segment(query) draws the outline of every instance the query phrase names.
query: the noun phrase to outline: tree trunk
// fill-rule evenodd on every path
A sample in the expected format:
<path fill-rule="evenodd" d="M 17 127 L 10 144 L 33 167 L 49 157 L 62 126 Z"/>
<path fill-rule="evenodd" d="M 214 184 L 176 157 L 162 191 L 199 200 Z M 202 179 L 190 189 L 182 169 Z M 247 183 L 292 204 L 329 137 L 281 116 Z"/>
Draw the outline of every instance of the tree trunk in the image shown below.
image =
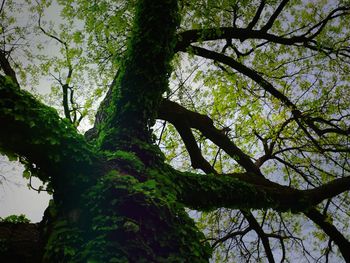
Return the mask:
<path fill-rule="evenodd" d="M 137 2 L 134 24 L 123 65 L 112 89 L 111 97 L 106 116 L 100 123 L 94 143 L 99 150 L 93 150 L 80 136 L 73 139 L 65 131 L 66 123 L 60 123 L 64 130 L 53 136 L 63 148 L 56 153 L 56 159 L 52 165 L 52 152 L 48 151 L 49 160 L 44 160 L 39 151 L 34 160 L 35 166 L 30 166 L 32 173 L 49 182 L 53 192 L 53 199 L 45 214 L 41 227 L 41 238 L 45 245 L 42 262 L 180 262 L 184 261 L 207 262 L 210 255 L 210 248 L 201 242 L 204 238 L 185 211 L 184 206 L 177 201 L 176 190 L 173 183 L 167 182 L 166 171 L 162 155 L 152 143 L 151 130 L 162 95 L 167 88 L 170 71 L 169 63 L 174 53 L 175 41 L 175 30 L 178 24 L 177 0 L 158 1 L 142 0 Z M 13 150 L 16 154 L 34 157 L 32 148 L 42 144 L 41 152 L 47 148 L 44 143 L 37 143 L 33 146 L 33 138 L 39 131 L 28 135 L 20 147 Z M 10 103 L 19 102 L 22 93 L 18 90 L 14 94 L 7 90 Z M 1 121 L 10 123 L 8 132 L 17 133 L 12 121 L 8 115 Z M 4 148 L 11 148 L 16 142 L 8 142 Z M 29 103 L 39 106 L 32 98 L 28 98 Z M 28 118 L 37 112 L 28 113 Z M 84 144 L 89 150 L 84 153 Z M 27 119 L 21 125 L 29 124 Z M 43 136 L 36 138 L 40 142 Z M 39 126 L 36 119 L 34 126 Z"/>
<path fill-rule="evenodd" d="M 0 262 L 13 263 L 36 263 L 41 261 L 43 250 L 43 244 L 40 235 L 39 228 L 39 224 L 19 223 L 0 223 Z"/>

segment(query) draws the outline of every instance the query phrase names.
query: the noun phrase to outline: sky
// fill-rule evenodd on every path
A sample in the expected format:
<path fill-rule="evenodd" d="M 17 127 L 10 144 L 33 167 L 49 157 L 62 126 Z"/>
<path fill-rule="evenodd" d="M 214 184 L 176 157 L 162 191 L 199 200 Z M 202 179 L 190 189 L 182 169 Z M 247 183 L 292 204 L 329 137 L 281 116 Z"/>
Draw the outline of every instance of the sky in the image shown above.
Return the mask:
<path fill-rule="evenodd" d="M 0 217 L 3 218 L 13 214 L 18 215 L 23 214 L 33 222 L 40 222 L 43 214 L 51 197 L 47 193 L 43 191 L 39 193 L 37 191 L 33 190 L 28 187 L 28 181 L 21 176 L 24 169 L 23 165 L 17 162 L 10 162 L 5 156 L 0 156 Z M 34 178 L 32 182 L 32 187 L 37 188 L 41 185 L 39 181 Z"/>

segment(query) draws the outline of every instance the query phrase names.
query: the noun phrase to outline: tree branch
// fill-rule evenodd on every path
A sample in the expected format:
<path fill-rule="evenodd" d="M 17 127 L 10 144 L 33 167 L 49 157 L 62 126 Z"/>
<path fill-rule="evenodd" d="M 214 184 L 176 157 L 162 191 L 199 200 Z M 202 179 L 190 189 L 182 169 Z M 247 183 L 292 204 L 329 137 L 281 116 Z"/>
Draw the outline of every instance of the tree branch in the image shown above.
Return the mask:
<path fill-rule="evenodd" d="M 285 211 L 290 210 L 293 212 L 301 212 L 306 211 L 326 199 L 331 198 L 346 191 L 350 190 L 350 177 L 336 179 L 329 183 L 319 187 L 309 190 L 298 190 L 287 186 L 283 186 L 263 178 L 257 175 L 249 173 L 220 175 L 208 175 L 174 172 L 173 179 L 177 184 L 178 196 L 179 200 L 189 207 L 197 210 L 208 211 L 221 207 L 236 209 L 261 209 L 272 208 L 278 211 Z"/>
<path fill-rule="evenodd" d="M 289 1 L 290 0 L 283 0 L 279 5 L 268 21 L 261 29 L 261 31 L 266 32 L 273 26 L 273 24 L 277 18 L 280 13 L 281 13 L 283 9 Z"/>
<path fill-rule="evenodd" d="M 315 126 L 310 116 L 304 115 L 290 99 L 277 89 L 269 82 L 262 77 L 259 73 L 252 69 L 240 63 L 234 59 L 223 54 L 219 53 L 199 47 L 195 46 L 191 46 L 191 49 L 196 55 L 222 63 L 231 67 L 240 73 L 248 77 L 254 81 L 266 91 L 290 108 L 292 114 L 299 127 L 303 130 L 306 135 L 310 140 L 320 151 L 320 152 L 324 152 L 324 150 L 318 142 L 308 131 L 301 121 L 302 120 L 319 136 L 324 134 L 322 129 Z M 342 131 L 346 134 L 347 131 Z"/>
<path fill-rule="evenodd" d="M 314 208 L 312 208 L 307 211 L 303 213 L 323 230 L 338 247 L 343 257 L 346 261 L 346 262 L 350 262 L 350 243 L 338 230 L 331 222 L 327 221 L 327 218 Z"/>
<path fill-rule="evenodd" d="M 267 81 L 254 70 L 249 68 L 242 64 L 232 58 L 225 55 L 199 47 L 195 46 L 191 46 L 191 49 L 196 55 L 222 63 L 231 67 L 241 73 L 252 79 L 264 89 L 272 95 L 281 101 L 287 106 L 294 110 L 296 109 L 296 106 L 282 93 L 275 88 L 272 84 Z"/>
<path fill-rule="evenodd" d="M 349 7 L 339 7 L 331 11 L 326 18 L 312 26 L 304 33 L 298 35 L 294 35 L 290 37 L 285 37 L 288 35 L 292 35 L 293 31 L 280 36 L 266 32 L 272 27 L 273 23 L 284 7 L 287 4 L 288 0 L 283 0 L 272 16 L 265 26 L 258 30 L 254 30 L 253 28 L 259 18 L 261 12 L 264 7 L 264 1 L 261 2 L 256 14 L 252 21 L 248 24 L 247 28 L 227 27 L 210 28 L 200 29 L 194 29 L 185 31 L 178 34 L 178 39 L 175 50 L 178 51 L 185 51 L 193 43 L 201 41 L 209 41 L 223 39 L 237 39 L 243 42 L 248 39 L 265 40 L 269 42 L 285 45 L 292 45 L 305 47 L 315 51 L 321 51 L 328 53 L 340 54 L 347 57 L 349 50 L 345 47 L 338 49 L 334 49 L 331 47 L 322 45 L 313 39 L 320 34 L 328 22 L 335 18 L 349 14 Z M 341 13 L 334 15 L 337 11 L 344 11 Z M 316 32 L 312 33 L 316 28 L 318 28 Z"/>
<path fill-rule="evenodd" d="M 75 124 L 72 120 L 69 105 L 68 93 L 69 85 L 73 72 L 73 67 L 71 61 L 71 59 L 69 53 L 69 47 L 67 42 L 62 40 L 58 37 L 52 34 L 51 34 L 44 29 L 41 24 L 41 14 L 39 14 L 38 24 L 39 28 L 43 33 L 45 35 L 55 40 L 64 46 L 65 52 L 65 57 L 68 69 L 68 71 L 65 82 L 64 84 L 59 78 L 58 80 L 62 88 L 62 103 L 65 117 L 72 123 Z"/>
<path fill-rule="evenodd" d="M 328 199 L 346 191 L 350 190 L 349 185 L 350 187 L 350 176 L 347 177 L 339 178 L 332 181 L 328 183 L 307 191 L 308 191 L 310 197 L 315 204 L 317 204 L 326 199 Z"/>
<path fill-rule="evenodd" d="M 328 14 L 326 18 L 321 21 L 317 23 L 313 26 L 307 30 L 307 32 L 302 35 L 306 36 L 311 33 L 314 29 L 318 28 L 317 31 L 307 38 L 312 39 L 316 37 L 316 36 L 320 34 L 329 21 L 340 16 L 344 15 L 349 14 L 348 12 L 350 9 L 349 7 L 342 6 L 344 7 L 338 7 L 334 9 Z M 343 11 L 345 12 L 341 13 L 334 15 L 339 11 Z"/>
<path fill-rule="evenodd" d="M 213 248 L 217 247 L 220 243 L 222 243 L 231 238 L 233 238 L 237 236 L 243 236 L 252 230 L 252 229 L 250 226 L 241 231 L 238 231 L 232 232 L 228 234 L 223 237 L 216 240 L 215 241 L 212 245 Z"/>
<path fill-rule="evenodd" d="M 69 106 L 68 101 L 68 86 L 69 85 L 65 84 L 63 86 L 62 84 L 62 89 L 63 93 L 62 102 L 64 110 L 64 114 L 66 118 L 71 122 L 69 123 L 73 123 L 73 122 L 71 118 Z"/>
<path fill-rule="evenodd" d="M 223 134 L 213 126 L 212 121 L 207 116 L 192 112 L 173 102 L 163 100 L 159 112 L 159 117 L 172 123 L 176 123 L 180 120 L 185 120 L 194 128 L 199 130 L 221 148 L 236 157 L 237 161 L 248 171 L 248 170 L 254 174 L 235 174 L 234 177 L 202 175 L 196 184 L 193 177 L 187 177 L 195 185 L 192 190 L 190 182 L 187 187 L 186 178 L 180 178 L 175 181 L 182 181 L 184 187 L 189 189 L 181 192 L 190 195 L 184 198 L 186 204 L 195 208 L 212 209 L 217 207 L 238 208 L 245 208 L 245 203 L 249 198 L 253 198 L 252 202 L 246 207 L 255 208 L 274 207 L 269 205 L 269 200 L 274 200 L 273 203 L 283 202 L 280 204 L 275 204 L 278 209 L 282 208 L 302 211 L 321 202 L 326 199 L 330 198 L 350 189 L 350 177 L 346 177 L 335 180 L 329 183 L 313 189 L 301 191 L 277 184 L 263 178 L 259 170 L 249 158 Z M 229 202 L 230 197 L 224 202 L 225 197 L 217 203 L 213 201 L 221 195 L 221 190 L 225 193 L 232 193 L 232 203 Z M 191 204 L 191 198 L 197 199 L 200 196 L 207 197 L 213 200 L 207 200 L 202 204 L 197 207 L 198 203 Z M 209 185 L 219 184 L 207 189 L 196 185 L 205 186 L 206 182 Z M 242 192 L 249 195 L 237 197 L 235 194 Z M 224 190 L 225 184 L 233 187 L 232 189 Z M 243 201 L 242 207 L 235 206 Z M 214 189 L 219 191 L 215 193 L 209 193 Z M 260 199 L 262 203 L 258 205 Z M 233 185 L 237 182 L 236 187 Z M 197 190 L 198 192 L 192 196 Z"/>
<path fill-rule="evenodd" d="M 192 128 L 198 129 L 203 135 L 209 139 L 214 143 L 221 148 L 235 160 L 247 171 L 259 174 L 260 172 L 248 155 L 247 155 L 241 150 L 226 136 L 224 132 L 214 127 L 213 122 L 208 116 L 193 112 L 186 109 L 180 105 L 174 102 L 169 101 L 164 99 L 161 103 L 158 113 L 158 118 L 169 121 L 171 123 L 176 127 L 177 124 L 182 122 L 185 120 L 188 125 Z"/>
<path fill-rule="evenodd" d="M 266 4 L 266 1 L 265 0 L 261 0 L 260 4 L 258 8 L 254 17 L 250 23 L 248 24 L 247 29 L 253 29 L 253 28 L 257 23 Z"/>
<path fill-rule="evenodd" d="M 19 83 L 17 79 L 15 71 L 12 68 L 6 56 L 6 55 L 5 51 L 0 50 L 0 66 L 3 71 L 4 71 L 5 75 L 10 77 L 14 82 L 15 83 L 19 86 Z"/>
<path fill-rule="evenodd" d="M 34 165 L 37 171 L 45 171 L 47 175 L 43 177 L 45 173 L 41 173 L 37 176 L 44 181 L 48 181 L 48 177 L 52 177 L 60 172 L 70 170 L 69 175 L 85 166 L 83 170 L 88 168 L 93 161 L 94 155 L 90 147 L 85 141 L 82 135 L 78 134 L 75 128 L 66 121 L 62 120 L 54 109 L 44 105 L 36 100 L 32 95 L 25 91 L 20 90 L 18 86 L 9 79 L 0 75 L 0 122 L 2 126 L 0 130 L 0 148 L 2 153 L 24 157 L 27 162 Z"/>
<path fill-rule="evenodd" d="M 177 122 L 174 124 L 176 128 L 184 142 L 191 159 L 192 167 L 196 169 L 198 168 L 202 169 L 205 173 L 210 174 L 217 174 L 217 172 L 202 155 L 202 154 L 191 131 L 190 126 L 187 122 L 187 119 L 183 118 L 179 118 Z M 269 242 L 268 238 L 265 233 L 256 220 L 252 213 L 245 211 L 241 211 L 248 222 L 250 226 L 250 228 L 254 230 L 261 239 L 268 259 L 270 263 L 275 262 Z M 219 239 L 223 242 L 229 238 L 231 238 L 234 236 L 232 234 L 228 234 L 223 239 Z M 218 240 L 213 244 L 213 248 L 218 244 L 219 240 Z"/>
<path fill-rule="evenodd" d="M 288 37 L 279 36 L 258 30 L 247 28 L 221 27 L 219 28 L 214 28 L 196 29 L 188 30 L 178 34 L 178 39 L 175 50 L 178 51 L 185 51 L 192 43 L 202 41 L 209 41 L 223 39 L 237 39 L 241 41 L 248 39 L 257 39 L 264 40 L 275 43 L 286 45 L 291 45 L 302 44 L 309 40 L 306 36 L 294 36 L 287 38 Z"/>
<path fill-rule="evenodd" d="M 266 257 L 267 257 L 269 263 L 273 263 L 275 262 L 271 248 L 268 237 L 251 212 L 244 212 L 243 210 L 243 214 L 249 223 L 249 224 L 254 230 L 260 238 L 261 238 L 264 249 L 266 253 Z"/>
<path fill-rule="evenodd" d="M 154 123 L 158 106 L 161 100 L 162 95 L 166 90 L 168 86 L 168 78 L 170 74 L 170 61 L 174 55 L 175 37 L 175 31 L 179 21 L 177 9 L 178 5 L 176 0 L 155 2 L 150 0 L 138 2 L 134 19 L 135 29 L 132 33 L 128 42 L 127 52 L 123 61 L 122 70 L 118 79 L 117 84 L 113 89 L 112 102 L 111 104 L 114 109 L 109 111 L 110 115 L 103 125 L 105 130 L 104 136 L 100 138 L 101 144 L 101 148 L 111 150 L 125 147 L 130 149 L 130 145 L 139 146 L 134 143 L 137 140 L 150 144 L 152 140 L 150 129 Z"/>
<path fill-rule="evenodd" d="M 4 8 L 5 2 L 5 0 L 2 0 L 2 2 L 0 8 L 0 15 L 2 13 Z"/>
<path fill-rule="evenodd" d="M 183 141 L 190 156 L 191 162 L 192 167 L 196 169 L 200 169 L 204 171 L 204 172 L 208 174 L 212 173 L 215 174 L 216 172 L 207 160 L 203 157 L 191 130 L 190 127 L 183 122 L 179 121 L 179 122 L 173 124 L 179 133 Z"/>
<path fill-rule="evenodd" d="M 181 120 L 186 120 L 192 127 L 201 131 L 204 135 L 215 143 L 221 148 L 231 153 L 244 168 L 253 172 L 255 174 L 244 177 L 240 176 L 239 179 L 246 183 L 253 185 L 253 192 L 256 193 L 263 190 L 264 187 L 275 189 L 275 194 L 279 195 L 278 192 L 281 191 L 280 199 L 285 201 L 288 200 L 288 196 L 291 197 L 291 203 L 293 198 L 300 198 L 306 202 L 301 209 L 306 209 L 309 205 L 311 206 L 317 204 L 325 199 L 330 198 L 350 189 L 350 177 L 348 177 L 337 179 L 325 185 L 309 190 L 301 191 L 276 184 L 261 177 L 261 173 L 248 157 L 223 134 L 213 126 L 213 124 L 209 117 L 189 111 L 176 103 L 165 100 L 163 100 L 159 112 L 159 117 L 172 123 L 177 123 Z M 210 196 L 210 193 L 197 192 L 198 196 Z M 238 189 L 233 189 L 224 192 L 232 192 L 239 191 Z M 294 205 L 290 203 L 289 209 L 295 209 Z M 303 192 L 302 197 L 298 197 L 297 191 L 299 193 Z M 202 182 L 205 177 L 202 177 L 197 179 Z M 212 177 L 214 181 L 221 177 Z M 243 208 L 245 207 L 233 207 L 227 208 Z M 262 191 L 258 195 L 264 195 Z M 192 191 L 187 189 L 187 193 Z M 254 208 L 254 203 L 250 205 Z M 237 159 L 238 154 L 241 158 Z M 195 187 L 193 188 L 200 189 L 200 187 Z M 263 198 L 256 196 L 257 199 Z M 265 206 L 267 203 L 265 199 Z M 234 154 L 232 151 L 234 148 Z M 258 206 L 257 208 L 263 208 Z M 203 189 L 204 192 L 207 190 Z"/>

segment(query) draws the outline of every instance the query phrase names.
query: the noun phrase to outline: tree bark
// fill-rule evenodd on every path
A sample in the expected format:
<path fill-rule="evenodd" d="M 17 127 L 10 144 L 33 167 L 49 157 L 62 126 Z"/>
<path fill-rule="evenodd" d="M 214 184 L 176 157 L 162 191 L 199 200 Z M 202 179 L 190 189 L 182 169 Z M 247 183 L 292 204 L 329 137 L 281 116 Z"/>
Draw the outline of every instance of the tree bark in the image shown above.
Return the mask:
<path fill-rule="evenodd" d="M 0 223 L 0 262 L 15 263 L 36 263 L 41 261 L 41 256 L 43 252 L 43 243 L 40 237 L 39 224 L 21 223 Z"/>

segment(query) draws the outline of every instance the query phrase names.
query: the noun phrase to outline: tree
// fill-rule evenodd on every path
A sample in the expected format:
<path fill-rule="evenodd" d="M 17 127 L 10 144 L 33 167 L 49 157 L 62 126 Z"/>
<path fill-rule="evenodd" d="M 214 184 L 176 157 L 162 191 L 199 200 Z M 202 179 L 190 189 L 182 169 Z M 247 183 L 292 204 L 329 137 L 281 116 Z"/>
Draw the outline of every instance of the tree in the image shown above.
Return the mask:
<path fill-rule="evenodd" d="M 9 37 L 10 22 L 2 24 L 3 44 L 0 54 L 1 69 L 0 84 L 0 150 L 12 159 L 19 159 L 26 167 L 26 175 L 40 178 L 54 195 L 40 226 L 27 225 L 37 241 L 32 243 L 35 256 L 21 255 L 7 235 L 3 240 L 4 257 L 16 256 L 37 262 L 39 257 L 44 262 L 207 262 L 212 255 L 219 262 L 235 259 L 248 262 L 266 259 L 270 262 L 292 260 L 298 255 L 307 260 L 343 259 L 350 263 L 349 218 L 349 109 L 349 4 L 345 1 L 321 1 L 317 3 L 301 1 L 178 1 L 174 0 L 98 1 L 74 1 L 61 1 L 63 17 L 72 28 L 77 17 L 84 20 L 84 30 L 70 31 L 66 26 L 59 35 L 52 26 L 48 30 L 42 22 L 43 9 L 47 1 L 35 3 L 32 10 L 38 14 L 38 30 L 45 36 L 57 42 L 61 46 L 62 60 L 57 60 L 59 77 L 55 77 L 59 85 L 56 91 L 63 107 L 62 116 L 23 89 L 15 67 L 13 38 Z M 97 112 L 93 127 L 82 136 L 76 128 L 91 109 L 91 103 L 81 106 L 74 95 L 82 72 L 106 71 L 106 79 L 113 79 Z M 37 55 L 32 61 L 42 58 L 45 63 L 31 73 L 49 73 L 55 65 Z M 311 237 L 305 236 L 302 224 L 309 224 L 316 248 L 302 240 L 310 241 Z M 203 211 L 192 220 L 185 208 Z M 0 13 L 4 21 L 12 21 L 5 12 L 3 0 Z M 83 66 L 89 63 L 89 56 L 99 65 L 93 69 Z M 185 149 L 180 164 L 170 160 Z M 24 65 L 18 65 L 18 72 L 27 71 Z M 85 36 L 87 53 L 81 49 Z M 11 223 L 5 223 L 0 230 L 12 227 Z M 184 171 L 188 166 L 188 158 L 193 169 Z M 295 251 L 288 250 L 286 246 L 295 246 Z M 17 29 L 17 37 L 25 32 Z"/>

